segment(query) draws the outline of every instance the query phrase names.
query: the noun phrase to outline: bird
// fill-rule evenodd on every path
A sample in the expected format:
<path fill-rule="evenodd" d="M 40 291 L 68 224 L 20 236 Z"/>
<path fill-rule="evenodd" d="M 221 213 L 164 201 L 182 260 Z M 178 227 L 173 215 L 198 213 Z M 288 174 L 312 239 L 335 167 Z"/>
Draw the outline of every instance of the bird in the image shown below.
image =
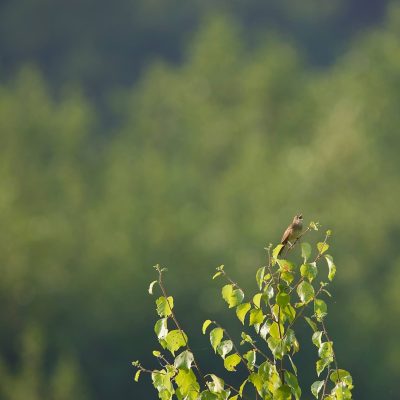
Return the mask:
<path fill-rule="evenodd" d="M 301 235 L 303 224 L 303 218 L 302 214 L 299 214 L 294 216 L 292 223 L 288 226 L 283 235 L 281 241 L 281 243 L 283 246 L 279 252 L 278 255 L 280 255 L 287 244 L 288 242 L 291 243 L 291 241 L 295 241 Z"/>

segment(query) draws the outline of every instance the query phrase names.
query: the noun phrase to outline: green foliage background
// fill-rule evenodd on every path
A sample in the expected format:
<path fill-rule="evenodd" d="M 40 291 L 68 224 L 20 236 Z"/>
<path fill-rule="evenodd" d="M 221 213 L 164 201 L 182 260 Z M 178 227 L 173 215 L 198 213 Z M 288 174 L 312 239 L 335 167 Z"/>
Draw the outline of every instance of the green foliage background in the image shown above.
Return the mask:
<path fill-rule="evenodd" d="M 400 270 L 399 157 L 400 7 L 389 3 L 383 19 L 360 21 L 361 31 L 342 24 L 346 15 L 342 1 L 333 2 L 332 10 L 308 1 L 301 10 L 291 0 L 273 17 L 274 1 L 263 7 L 255 1 L 246 6 L 199 2 L 181 7 L 177 1 L 170 8 L 161 2 L 135 2 L 135 14 L 126 1 L 112 13 L 89 2 L 82 9 L 52 10 L 48 3 L 2 2 L 1 25 L 0 149 L 0 397 L 8 400 L 144 398 L 150 385 L 133 383 L 131 359 L 145 361 L 156 340 L 150 335 L 155 319 L 146 290 L 153 273 L 151 266 L 159 262 L 169 268 L 167 283 L 183 326 L 194 340 L 193 349 L 207 347 L 200 332 L 203 319 L 223 312 L 218 286 L 208 280 L 216 265 L 225 264 L 236 279 L 251 287 L 256 266 L 261 265 L 265 243 L 276 242 L 296 211 L 324 223 L 334 230 L 332 247 L 339 272 L 333 291 L 337 302 L 330 307 L 330 329 L 340 359 L 353 374 L 355 399 L 397 398 L 394 388 L 400 368 L 400 347 L 396 336 L 400 326 Z M 122 17 L 127 6 L 136 17 L 128 23 Z M 212 364 L 205 351 L 202 362 Z M 91 23 L 84 24 L 89 13 Z"/>

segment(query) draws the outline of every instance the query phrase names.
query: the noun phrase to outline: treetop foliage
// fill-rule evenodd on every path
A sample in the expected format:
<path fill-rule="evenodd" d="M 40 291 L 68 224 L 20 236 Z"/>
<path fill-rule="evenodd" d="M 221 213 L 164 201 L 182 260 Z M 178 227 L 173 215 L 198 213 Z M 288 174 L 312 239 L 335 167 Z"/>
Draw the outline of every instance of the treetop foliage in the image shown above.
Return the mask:
<path fill-rule="evenodd" d="M 167 269 L 156 265 L 158 279 L 150 283 L 149 290 L 151 295 L 157 285 L 163 295 L 156 300 L 156 310 L 159 318 L 153 327 L 161 348 L 152 352 L 162 368 L 149 370 L 138 361 L 132 363 L 137 370 L 134 379 L 138 381 L 142 372 L 149 374 L 161 400 L 169 400 L 175 398 L 179 400 L 233 400 L 244 399 L 299 400 L 303 393 L 298 379 L 303 371 L 295 365 L 295 354 L 300 351 L 300 344 L 296 336 L 296 324 L 303 318 L 311 328 L 311 341 L 318 348 L 315 369 L 317 378 L 309 390 L 316 399 L 327 400 L 348 400 L 352 398 L 353 381 L 349 372 L 339 368 L 332 341 L 328 335 L 325 320 L 328 314 L 327 298 L 332 297 L 326 286 L 335 278 L 336 268 L 332 256 L 326 253 L 329 248 L 328 240 L 332 232 L 328 230 L 323 241 L 317 242 L 314 251 L 308 242 L 301 242 L 301 261 L 299 265 L 288 259 L 278 257 L 283 245 L 266 247 L 267 255 L 266 264 L 256 270 L 256 294 L 245 293 L 226 271 L 224 265 L 218 267 L 212 279 L 223 278 L 227 283 L 222 287 L 221 294 L 230 309 L 234 308 L 237 317 L 243 326 L 239 345 L 233 340 L 231 334 L 215 320 L 206 319 L 202 326 L 202 334 L 207 335 L 214 353 L 221 357 L 227 375 L 222 378 L 211 372 L 205 374 L 198 363 L 197 357 L 190 346 L 188 337 L 178 321 L 172 296 L 168 296 L 163 281 L 163 275 Z M 236 387 L 228 383 L 231 379 L 230 373 L 240 373 L 240 386 Z M 305 236 L 310 230 L 318 230 L 318 224 L 311 222 L 301 236 Z M 295 247 L 298 239 L 287 248 L 286 257 Z"/>

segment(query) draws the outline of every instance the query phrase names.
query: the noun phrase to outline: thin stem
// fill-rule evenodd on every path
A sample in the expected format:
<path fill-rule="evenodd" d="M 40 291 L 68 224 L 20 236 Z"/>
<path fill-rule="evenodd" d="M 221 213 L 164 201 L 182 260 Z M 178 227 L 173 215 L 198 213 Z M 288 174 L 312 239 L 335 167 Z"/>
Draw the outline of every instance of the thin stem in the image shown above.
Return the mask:
<path fill-rule="evenodd" d="M 340 381 L 340 378 L 338 366 L 336 356 L 333 347 L 333 343 L 332 346 L 332 351 L 335 367 L 337 375 L 338 380 Z M 332 343 L 329 337 L 326 329 L 325 324 L 323 320 L 321 320 L 321 322 L 323 329 L 324 334 L 327 340 L 327 341 Z"/>
<path fill-rule="evenodd" d="M 321 398 L 321 400 L 323 400 L 325 395 L 327 384 L 329 379 L 330 369 L 330 365 L 328 365 L 328 368 L 327 375 L 324 382 L 323 390 Z"/>
<path fill-rule="evenodd" d="M 169 301 L 168 298 L 166 291 L 163 284 L 162 277 L 162 270 L 157 264 L 156 268 L 159 274 L 159 277 L 158 282 L 164 297 L 166 300 L 171 311 L 171 315 L 175 324 L 177 328 L 180 332 L 183 339 L 185 343 L 186 348 L 192 353 L 193 357 L 193 362 L 196 369 L 205 386 L 206 386 L 206 381 L 204 375 L 201 370 L 194 356 L 194 354 L 189 345 L 186 336 L 179 323 L 177 319 Z"/>

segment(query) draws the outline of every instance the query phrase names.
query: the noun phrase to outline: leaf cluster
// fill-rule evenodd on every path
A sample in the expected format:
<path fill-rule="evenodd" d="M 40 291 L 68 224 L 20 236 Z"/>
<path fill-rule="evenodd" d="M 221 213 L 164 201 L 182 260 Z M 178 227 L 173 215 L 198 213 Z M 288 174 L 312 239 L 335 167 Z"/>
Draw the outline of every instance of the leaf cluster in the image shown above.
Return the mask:
<path fill-rule="evenodd" d="M 202 327 L 202 333 L 209 336 L 210 345 L 215 354 L 220 357 L 227 374 L 235 373 L 246 374 L 238 389 L 227 383 L 225 379 L 212 373 L 203 374 L 189 345 L 188 337 L 179 324 L 174 312 L 174 301 L 172 296 L 168 296 L 162 281 L 163 268 L 155 266 L 160 278 L 150 284 L 149 293 L 153 293 L 154 286 L 158 284 L 163 295 L 156 299 L 156 312 L 160 318 L 156 321 L 154 330 L 163 352 L 168 351 L 166 356 L 160 351 L 152 351 L 163 368 L 156 370 L 147 370 L 137 360 L 133 364 L 137 369 L 135 381 L 143 371 L 149 373 L 160 400 L 222 400 L 254 397 L 265 400 L 301 400 L 302 392 L 299 382 L 299 372 L 294 360 L 296 353 L 300 351 L 300 344 L 295 333 L 296 323 L 303 318 L 312 329 L 311 341 L 317 348 L 318 359 L 315 364 L 315 371 L 318 378 L 309 389 L 316 399 L 335 400 L 348 400 L 352 398 L 353 381 L 349 372 L 339 368 L 334 350 L 333 341 L 329 338 L 325 323 L 328 312 L 326 298 L 332 296 L 326 288 L 335 277 L 336 269 L 332 256 L 326 253 L 329 248 L 328 240 L 332 232 L 327 231 L 324 240 L 316 243 L 315 249 L 307 242 L 301 242 L 301 262 L 297 264 L 286 257 L 300 241 L 289 244 L 284 258 L 280 258 L 282 245 L 267 247 L 267 263 L 256 270 L 256 292 L 248 295 L 228 275 L 223 265 L 218 267 L 213 279 L 222 278 L 226 281 L 221 290 L 222 299 L 227 303 L 229 309 L 234 309 L 236 316 L 243 326 L 240 344 L 235 343 L 227 330 L 216 321 L 205 320 Z M 301 236 L 318 229 L 318 224 L 312 222 Z"/>

